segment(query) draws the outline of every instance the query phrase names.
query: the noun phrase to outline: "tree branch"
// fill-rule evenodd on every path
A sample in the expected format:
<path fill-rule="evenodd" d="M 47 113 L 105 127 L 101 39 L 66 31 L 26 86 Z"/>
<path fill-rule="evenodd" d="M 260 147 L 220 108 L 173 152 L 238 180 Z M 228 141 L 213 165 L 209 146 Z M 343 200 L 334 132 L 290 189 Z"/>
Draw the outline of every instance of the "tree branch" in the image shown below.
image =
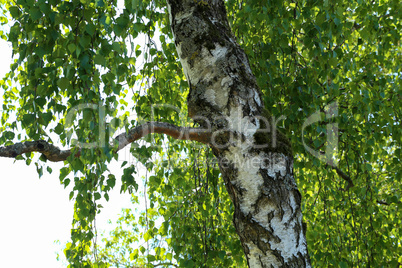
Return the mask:
<path fill-rule="evenodd" d="M 344 190 L 346 191 L 352 187 L 354 186 L 354 184 L 351 178 L 347 175 L 341 170 L 337 167 L 333 167 L 339 176 L 343 179 L 348 182 L 348 184 Z"/>
<path fill-rule="evenodd" d="M 118 143 L 118 147 L 116 151 L 120 150 L 127 145 L 149 134 L 155 133 L 168 135 L 176 139 L 182 140 L 186 140 L 197 141 L 206 144 L 210 142 L 211 135 L 211 131 L 205 129 L 199 128 L 195 128 L 179 127 L 175 125 L 169 123 L 161 122 L 146 122 L 148 123 L 130 129 L 128 133 L 123 133 L 114 138 L 114 144 Z"/>
<path fill-rule="evenodd" d="M 129 130 L 128 133 L 123 133 L 114 138 L 112 145 L 113 147 L 117 145 L 115 152 L 117 152 L 129 144 L 149 134 L 155 133 L 168 135 L 176 139 L 197 141 L 206 144 L 210 143 L 211 131 L 206 129 L 181 127 L 168 123 L 160 122 L 147 122 L 147 123 L 140 125 Z M 55 146 L 43 140 L 36 141 L 31 141 L 21 142 L 11 145 L 3 147 L 0 147 L 0 157 L 5 157 L 14 158 L 25 153 L 38 152 L 42 153 L 49 161 L 56 162 L 67 160 L 67 159 L 71 154 L 73 150 L 72 149 L 62 150 Z M 76 155 L 79 156 L 79 151 Z"/>
<path fill-rule="evenodd" d="M 39 140 L 37 141 L 31 141 L 21 142 L 11 145 L 3 147 L 0 147 L 0 156 L 5 157 L 14 158 L 25 153 L 35 152 L 39 152 L 43 154 L 49 160 L 53 162 L 63 161 L 67 159 L 67 157 L 71 155 L 71 150 L 61 150 L 57 147 L 43 140 Z"/>
<path fill-rule="evenodd" d="M 402 203 L 401 201 L 393 202 L 388 202 L 384 200 L 377 200 L 379 199 L 376 200 L 377 204 L 379 204 L 388 206 L 392 204 L 392 203 L 396 204 L 400 204 Z"/>

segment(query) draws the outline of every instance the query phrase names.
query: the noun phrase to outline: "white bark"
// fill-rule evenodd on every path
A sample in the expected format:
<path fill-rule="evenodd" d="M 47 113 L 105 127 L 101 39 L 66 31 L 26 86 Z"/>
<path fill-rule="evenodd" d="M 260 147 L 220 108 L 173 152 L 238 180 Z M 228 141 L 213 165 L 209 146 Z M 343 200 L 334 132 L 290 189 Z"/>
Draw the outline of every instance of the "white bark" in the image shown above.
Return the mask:
<path fill-rule="evenodd" d="M 224 2 L 220 0 L 182 0 L 168 0 L 172 30 L 174 34 L 177 51 L 190 87 L 190 92 L 188 97 L 189 115 L 202 126 L 211 126 L 213 134 L 210 145 L 220 162 L 220 168 L 227 188 L 235 207 L 234 223 L 242 243 L 249 267 L 310 267 L 307 245 L 302 225 L 301 198 L 293 176 L 293 160 L 289 142 L 273 128 L 267 127 L 271 122 L 261 99 L 261 94 L 244 52 L 236 42 L 227 22 Z M 271 145 L 272 140 L 277 141 Z"/>

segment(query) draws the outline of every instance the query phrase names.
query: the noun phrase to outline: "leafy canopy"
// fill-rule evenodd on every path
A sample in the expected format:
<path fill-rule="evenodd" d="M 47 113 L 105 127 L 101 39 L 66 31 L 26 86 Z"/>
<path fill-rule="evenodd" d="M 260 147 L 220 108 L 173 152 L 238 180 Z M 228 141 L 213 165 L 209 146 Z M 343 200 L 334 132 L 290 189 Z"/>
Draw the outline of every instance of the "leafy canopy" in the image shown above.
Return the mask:
<path fill-rule="evenodd" d="M 94 259 L 90 253 L 94 231 L 93 220 L 100 208 L 96 201 L 107 198 L 117 179 L 108 169 L 108 163 L 117 158 L 108 142 L 118 128 L 127 129 L 149 120 L 171 122 L 179 125 L 192 124 L 185 118 L 187 87 L 176 53 L 170 30 L 165 2 L 129 0 L 123 2 L 96 0 L 47 1 L 17 0 L 0 2 L 5 15 L 0 18 L 0 23 L 11 25 L 9 32 L 1 31 L 0 36 L 12 42 L 14 59 L 11 70 L 0 83 L 3 90 L 3 109 L 0 132 L 0 145 L 9 145 L 16 141 L 43 140 L 67 147 L 104 141 L 100 147 L 82 148 L 78 157 L 73 153 L 60 173 L 60 182 L 65 185 L 75 183 L 70 197 L 76 200 L 71 243 L 67 245 L 65 253 L 72 267 L 97 265 L 103 267 L 116 262 L 139 265 L 176 263 L 188 267 L 237 267 L 245 265 L 240 245 L 231 222 L 232 206 L 208 148 L 193 143 L 176 141 L 156 134 L 131 147 L 130 153 L 153 174 L 143 179 L 146 185 L 149 206 L 142 212 L 124 211 L 118 227 Z M 401 72 L 401 4 L 399 0 L 361 1 L 244 1 L 226 0 L 230 24 L 240 44 L 245 50 L 265 98 L 266 106 L 276 118 L 285 117 L 280 123 L 292 143 L 295 160 L 295 173 L 303 198 L 304 219 L 307 224 L 308 244 L 313 266 L 358 267 L 373 266 L 395 267 L 402 262 L 401 238 L 401 177 L 401 104 L 402 99 Z M 329 130 L 337 131 L 337 154 L 332 156 L 337 168 L 320 161 L 306 150 L 306 146 L 318 151 L 327 149 Z M 138 202 L 138 182 L 135 165 L 123 162 L 122 191 L 134 192 L 133 200 Z M 18 157 L 30 164 L 34 159 L 41 175 L 47 162 L 29 154 Z M 302 131 L 307 118 L 318 111 L 322 120 L 309 125 Z M 336 102 L 337 116 L 325 117 L 325 107 Z M 66 116 L 75 107 L 81 107 L 75 121 L 69 122 Z M 164 104 L 156 109 L 150 109 L 155 104 Z"/>

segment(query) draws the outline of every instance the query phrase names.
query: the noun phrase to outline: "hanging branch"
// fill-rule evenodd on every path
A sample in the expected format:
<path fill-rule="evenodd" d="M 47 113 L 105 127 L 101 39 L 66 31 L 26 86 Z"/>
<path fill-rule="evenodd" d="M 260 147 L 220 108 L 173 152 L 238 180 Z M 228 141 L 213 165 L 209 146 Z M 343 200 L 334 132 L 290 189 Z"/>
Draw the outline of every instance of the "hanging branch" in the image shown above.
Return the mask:
<path fill-rule="evenodd" d="M 341 170 L 337 167 L 333 167 L 338 175 L 348 183 L 348 184 L 344 190 L 345 191 L 346 191 L 352 187 L 354 186 L 354 184 L 351 178 L 347 175 Z"/>

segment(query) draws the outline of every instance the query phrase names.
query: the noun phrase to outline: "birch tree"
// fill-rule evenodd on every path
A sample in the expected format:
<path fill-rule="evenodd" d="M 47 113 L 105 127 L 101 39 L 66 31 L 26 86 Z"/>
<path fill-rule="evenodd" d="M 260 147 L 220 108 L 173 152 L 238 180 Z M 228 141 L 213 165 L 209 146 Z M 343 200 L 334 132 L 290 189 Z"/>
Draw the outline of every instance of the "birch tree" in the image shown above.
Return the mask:
<path fill-rule="evenodd" d="M 12 43 L 15 61 L 10 72 L 1 82 L 4 91 L 0 156 L 35 162 L 39 175 L 55 161 L 65 161 L 59 179 L 64 186 L 75 183 L 69 198 L 75 200 L 72 240 L 66 247 L 65 253 L 71 267 L 110 266 L 113 260 L 90 253 L 96 237 L 94 223 L 96 213 L 102 209 L 99 203 L 115 185 L 116 178 L 108 168 L 108 163 L 118 159 L 118 152 L 129 145 L 132 156 L 154 174 L 145 180 L 150 204 L 133 228 L 144 225 L 146 230 L 138 234 L 147 242 L 166 238 L 167 248 L 156 244 L 127 249 L 130 261 L 141 260 L 143 265 L 228 267 L 246 264 L 250 267 L 311 267 L 307 243 L 313 243 L 313 259 L 316 265 L 369 265 L 377 261 L 393 265 L 401 260 L 388 254 L 376 254 L 374 245 L 362 258 L 362 226 L 371 226 L 381 218 L 374 219 L 377 210 L 388 215 L 390 227 L 387 238 L 378 238 L 378 231 L 368 228 L 372 242 L 400 248 L 396 242 L 401 186 L 388 183 L 393 178 L 400 178 L 402 172 L 388 163 L 398 164 L 400 157 L 400 110 L 397 105 L 401 97 L 397 64 L 389 61 L 391 55 L 401 56 L 397 32 L 402 26 L 396 15 L 399 3 L 390 1 L 387 8 L 382 5 L 365 6 L 318 3 L 265 3 L 212 0 L 125 1 L 120 10 L 116 1 L 89 0 L 57 1 L 37 1 L 19 0 L 14 3 L 4 2 L 2 7 L 12 16 L 10 32 L 2 36 Z M 134 164 L 123 161 L 122 189 L 136 195 L 139 181 Z M 351 212 L 344 219 L 336 212 L 330 203 L 337 198 L 346 203 Z M 335 241 L 344 244 L 341 251 L 331 247 L 338 255 L 325 254 L 324 248 Z M 193 170 L 176 168 L 174 161 L 188 157 Z M 302 213 L 302 206 L 308 207 L 307 226 L 317 231 L 306 231 Z M 335 232 L 339 226 L 348 226 L 348 217 L 353 218 L 351 231 Z M 357 132 L 349 128 L 352 123 L 371 123 Z M 353 209 L 370 195 L 370 201 L 356 214 Z M 359 20 L 355 14 L 368 14 L 379 20 Z M 133 240 L 123 232 L 117 235 L 129 246 Z M 296 183 L 296 176 L 303 185 L 304 204 Z M 207 166 L 200 169 L 197 165 L 200 156 L 205 157 Z M 391 138 L 384 132 L 377 136 L 370 127 L 391 133 Z M 369 149 L 361 144 L 363 136 L 374 148 Z M 208 163 L 212 156 L 218 169 L 212 170 Z M 138 35 L 145 38 L 145 45 L 136 43 Z M 356 153 L 354 146 L 363 146 L 361 154 Z M 158 216 L 165 218 L 160 226 L 156 223 Z M 362 102 L 372 106 L 365 111 L 361 106 Z M 224 236 L 237 241 L 222 242 Z M 227 224 L 228 215 L 233 218 L 233 223 Z M 374 191 L 380 183 L 386 187 Z M 368 64 L 375 60 L 379 67 Z M 368 183 L 370 175 L 377 179 Z M 376 120 L 385 116 L 390 120 Z M 317 224 L 324 219 L 328 224 Z M 350 232 L 354 236 L 347 242 Z"/>

